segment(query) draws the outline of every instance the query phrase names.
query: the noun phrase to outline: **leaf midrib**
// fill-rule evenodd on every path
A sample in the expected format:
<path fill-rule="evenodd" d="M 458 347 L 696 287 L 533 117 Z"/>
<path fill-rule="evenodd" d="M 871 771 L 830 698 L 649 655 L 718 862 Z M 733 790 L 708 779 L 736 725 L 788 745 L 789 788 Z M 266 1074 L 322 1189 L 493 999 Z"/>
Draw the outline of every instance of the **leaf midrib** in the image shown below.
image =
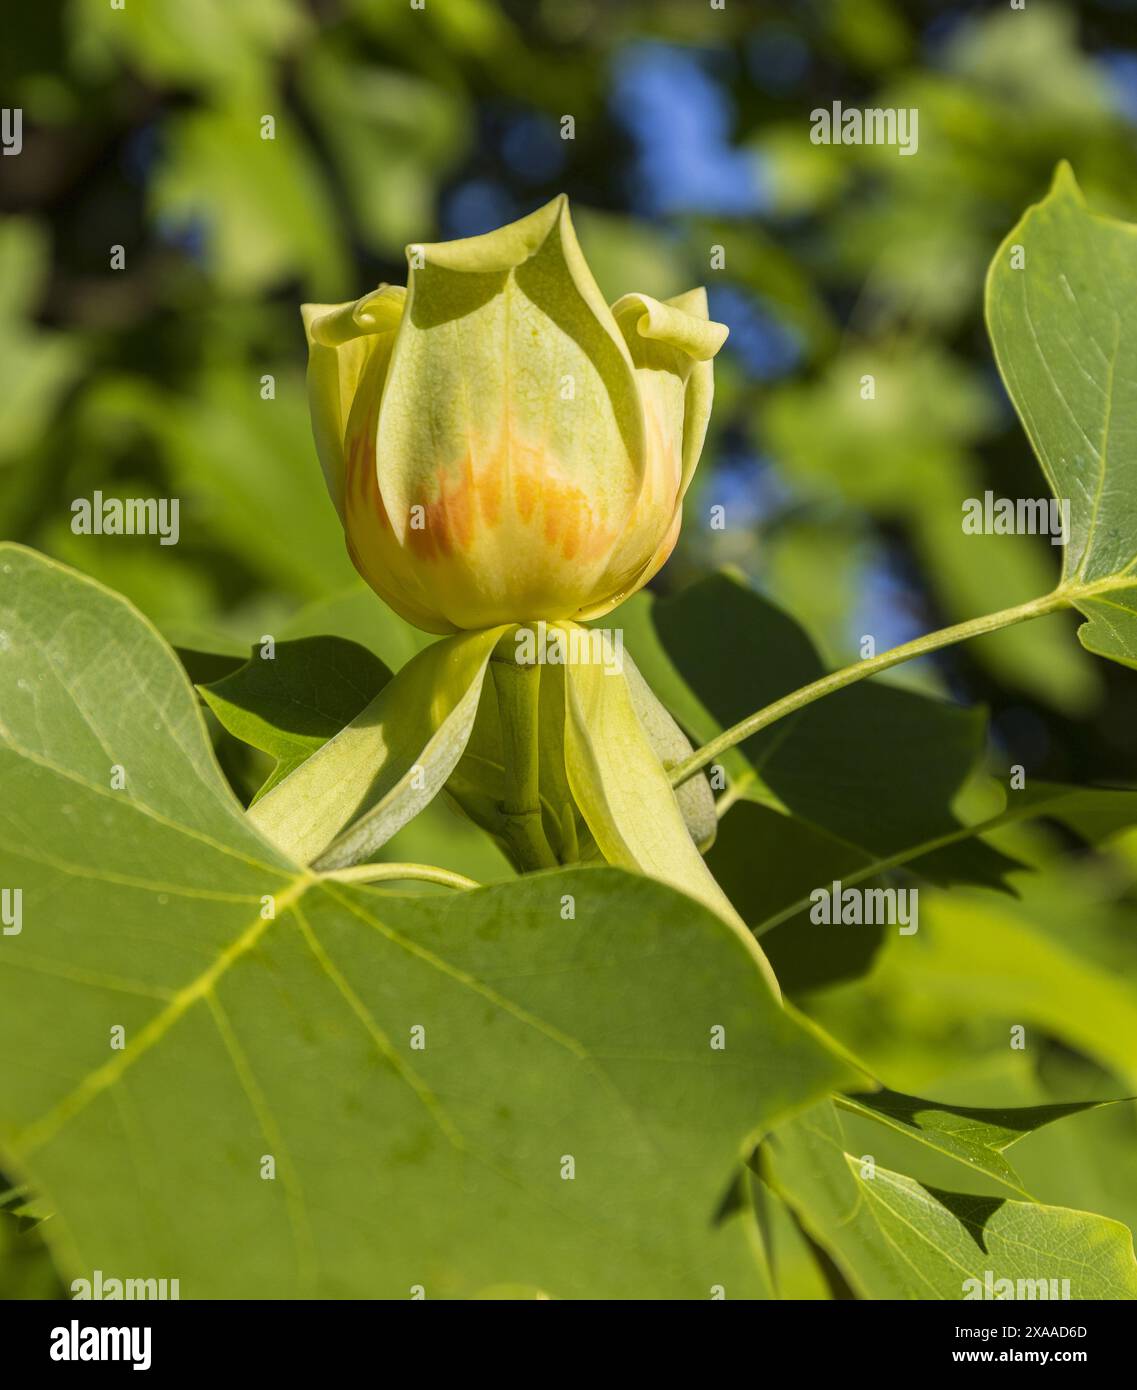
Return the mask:
<path fill-rule="evenodd" d="M 210 996 L 216 984 L 236 960 L 250 952 L 276 919 L 258 914 L 236 939 L 223 949 L 209 967 L 172 995 L 164 1008 L 147 1021 L 133 1042 L 87 1075 L 47 1113 L 15 1133 L 10 1142 L 11 1147 L 25 1157 L 43 1147 L 73 1118 L 116 1082 L 121 1075 L 165 1036 L 193 1005 Z M 275 895 L 275 911 L 283 915 L 317 879 L 306 870 L 291 881 L 283 893 Z"/>

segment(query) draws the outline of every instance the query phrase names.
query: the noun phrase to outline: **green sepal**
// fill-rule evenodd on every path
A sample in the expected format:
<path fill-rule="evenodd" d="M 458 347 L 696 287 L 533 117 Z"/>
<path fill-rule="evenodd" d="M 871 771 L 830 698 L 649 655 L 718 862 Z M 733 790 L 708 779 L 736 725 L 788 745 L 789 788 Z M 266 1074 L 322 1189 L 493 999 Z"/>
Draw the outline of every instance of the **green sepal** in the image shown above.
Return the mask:
<path fill-rule="evenodd" d="M 368 857 L 429 803 L 447 781 L 465 748 L 473 726 L 490 655 L 504 627 L 442 639 L 414 657 L 352 722 L 253 806 L 248 817 L 265 836 L 301 862 L 325 868 L 343 867 Z"/>

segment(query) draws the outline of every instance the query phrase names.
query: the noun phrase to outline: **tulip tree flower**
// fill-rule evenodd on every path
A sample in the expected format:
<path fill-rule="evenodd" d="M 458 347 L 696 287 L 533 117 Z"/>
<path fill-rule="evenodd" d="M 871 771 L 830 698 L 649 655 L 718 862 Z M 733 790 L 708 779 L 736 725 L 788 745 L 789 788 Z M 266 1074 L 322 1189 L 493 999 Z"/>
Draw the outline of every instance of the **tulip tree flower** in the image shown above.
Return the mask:
<path fill-rule="evenodd" d="M 444 786 L 469 816 L 489 829 L 521 871 L 596 857 L 657 876 L 708 902 L 751 939 L 701 860 L 715 823 L 709 786 L 701 774 L 673 793 L 665 766 L 682 760 L 691 747 L 632 665 L 618 629 L 589 633 L 577 625 L 603 617 L 647 583 L 666 561 L 678 538 L 683 502 L 704 444 L 713 396 L 713 360 L 728 330 L 708 317 L 705 291 L 697 288 L 663 301 L 635 292 L 606 305 L 577 241 L 563 195 L 515 223 L 478 237 L 408 248 L 409 286 L 383 286 L 351 303 L 303 307 L 309 350 L 308 386 L 316 447 L 352 560 L 367 583 L 404 619 L 444 638 L 419 654 L 356 720 L 252 808 L 261 827 L 319 868 L 349 867 L 374 851 Z"/>
<path fill-rule="evenodd" d="M 575 239 L 566 201 L 562 196 L 520 221 L 480 237 L 412 248 L 409 288 L 385 286 L 351 304 L 303 307 L 310 352 L 309 389 L 317 446 L 353 561 L 366 581 L 402 616 L 430 632 L 447 633 L 539 619 L 586 621 L 601 616 L 644 585 L 667 559 L 678 537 L 682 501 L 702 450 L 712 399 L 712 360 L 728 335 L 725 326 L 710 321 L 701 288 L 664 302 L 634 293 L 606 306 Z"/>

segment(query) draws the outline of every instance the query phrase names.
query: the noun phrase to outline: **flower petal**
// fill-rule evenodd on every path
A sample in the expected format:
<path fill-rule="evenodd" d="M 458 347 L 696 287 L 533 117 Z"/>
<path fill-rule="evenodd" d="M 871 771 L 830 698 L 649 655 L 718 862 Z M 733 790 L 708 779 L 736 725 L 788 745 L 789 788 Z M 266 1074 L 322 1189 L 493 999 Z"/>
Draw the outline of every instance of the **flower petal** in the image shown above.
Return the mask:
<path fill-rule="evenodd" d="M 562 197 L 516 223 L 481 237 L 409 249 L 411 270 L 406 312 L 395 343 L 377 426 L 378 481 L 384 510 L 395 542 L 410 553 L 441 615 L 457 627 L 476 627 L 513 619 L 568 616 L 591 597 L 640 498 L 645 465 L 644 419 L 628 348 L 583 259 Z"/>
<path fill-rule="evenodd" d="M 314 438 L 331 497 L 342 519 L 344 515 L 345 437 L 351 406 L 365 368 L 377 349 L 389 356 L 394 333 L 401 318 L 406 292 L 402 287 L 384 285 L 359 300 L 338 305 L 305 304 L 301 309 L 309 350 L 307 381 Z"/>
<path fill-rule="evenodd" d="M 702 452 L 713 399 L 713 358 L 727 338 L 727 326 L 709 320 L 705 290 L 698 287 L 664 302 L 639 293 L 625 295 L 613 305 L 613 314 L 626 339 L 636 371 L 644 411 L 648 458 L 642 493 L 621 550 L 614 555 L 608 584 L 602 588 L 602 596 L 573 616 L 579 621 L 588 621 L 610 610 L 649 581 L 668 559 L 679 535 L 682 502 Z M 627 555 L 637 556 L 639 566 L 629 575 L 623 562 Z"/>

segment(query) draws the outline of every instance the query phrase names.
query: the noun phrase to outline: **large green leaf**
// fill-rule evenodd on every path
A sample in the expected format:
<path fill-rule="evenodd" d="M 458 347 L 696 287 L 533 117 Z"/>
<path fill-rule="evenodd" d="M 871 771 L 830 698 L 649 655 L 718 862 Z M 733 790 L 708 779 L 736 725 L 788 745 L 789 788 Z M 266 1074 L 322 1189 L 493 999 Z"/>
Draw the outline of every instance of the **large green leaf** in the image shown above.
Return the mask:
<path fill-rule="evenodd" d="M 23 932 L 0 939 L 0 1169 L 46 1196 L 56 1213 L 42 1228 L 66 1279 L 103 1272 L 180 1278 L 183 1296 L 409 1295 L 417 1285 L 433 1298 L 509 1287 L 579 1297 L 761 1295 L 750 1211 L 724 1201 L 753 1138 L 835 1086 L 857 1086 L 857 1074 L 775 1001 L 749 944 L 716 914 L 662 884 L 611 868 L 564 870 L 466 894 L 415 900 L 333 882 L 296 867 L 256 832 L 219 776 L 195 699 L 173 654 L 135 611 L 104 589 L 18 547 L 0 549 L 0 844 L 0 880 L 24 888 Z M 111 787 L 111 766 L 125 769 L 125 787 Z M 275 1158 L 275 1179 L 262 1178 L 265 1154 Z"/>
<path fill-rule="evenodd" d="M 1089 651 L 1137 667 L 1137 333 L 1131 308 L 1137 283 L 1137 227 L 1089 212 L 1068 164 L 1062 163 L 1046 198 L 1028 210 L 994 257 L 987 280 L 987 318 L 999 368 L 1055 497 L 1070 501 L 1071 532 L 1063 552 L 1063 584 L 1076 607 L 1089 619 L 1078 634 Z"/>
<path fill-rule="evenodd" d="M 868 1298 L 960 1300 L 1002 1280 L 1031 1280 L 1031 1289 L 1018 1297 L 1062 1297 L 1062 1281 L 1069 1280 L 1070 1299 L 1121 1299 L 1137 1297 L 1137 1268 L 1130 1231 L 1121 1223 L 1087 1213 L 1026 1202 L 941 1191 L 848 1153 L 839 1118 L 831 1102 L 825 1102 L 782 1127 L 764 1148 L 765 1170 L 775 1189 L 796 1212 L 812 1235 L 828 1250 L 856 1291 Z M 1047 1281 L 1046 1292 L 1038 1292 L 1039 1280 Z M 1052 1294 L 1049 1280 L 1059 1281 Z"/>

